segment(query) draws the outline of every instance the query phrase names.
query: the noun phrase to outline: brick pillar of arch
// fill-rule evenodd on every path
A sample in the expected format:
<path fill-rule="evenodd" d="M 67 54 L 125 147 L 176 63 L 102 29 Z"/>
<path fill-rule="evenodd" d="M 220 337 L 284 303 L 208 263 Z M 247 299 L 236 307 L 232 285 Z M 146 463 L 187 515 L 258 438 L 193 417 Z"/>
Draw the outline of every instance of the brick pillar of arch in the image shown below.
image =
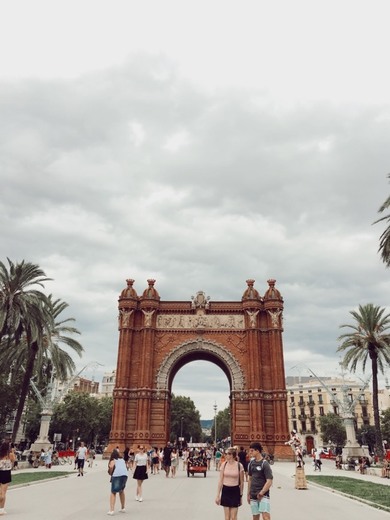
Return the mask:
<path fill-rule="evenodd" d="M 130 300 L 121 297 L 118 309 L 131 308 L 131 316 L 123 319 L 123 311 L 119 323 L 119 339 L 116 386 L 114 392 L 114 406 L 108 453 L 117 445 L 121 447 L 143 444 L 150 446 L 165 444 L 169 439 L 171 386 L 173 378 L 181 364 L 198 359 L 208 359 L 218 364 L 227 375 L 231 388 L 232 444 L 248 447 L 252 441 L 260 441 L 265 449 L 275 454 L 277 458 L 291 459 L 291 449 L 283 444 L 289 439 L 287 413 L 287 398 L 285 386 L 282 337 L 282 299 L 258 299 L 227 302 L 205 302 L 199 307 L 190 302 L 146 300 L 141 298 Z"/>

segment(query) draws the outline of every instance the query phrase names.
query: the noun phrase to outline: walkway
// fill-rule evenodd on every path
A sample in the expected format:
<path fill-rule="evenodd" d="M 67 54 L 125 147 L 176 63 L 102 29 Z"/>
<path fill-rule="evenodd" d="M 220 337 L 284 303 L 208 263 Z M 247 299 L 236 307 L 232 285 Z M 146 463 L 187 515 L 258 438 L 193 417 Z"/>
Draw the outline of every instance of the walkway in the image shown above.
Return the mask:
<path fill-rule="evenodd" d="M 97 460 L 93 469 L 86 469 L 85 477 L 77 477 L 72 466 L 55 467 L 56 471 L 69 470 L 69 477 L 17 488 L 12 488 L 8 491 L 6 508 L 9 520 L 91 520 L 107 518 L 110 485 L 106 461 Z M 223 510 L 214 503 L 217 485 L 218 473 L 214 470 L 209 471 L 206 478 L 202 476 L 188 477 L 181 469 L 176 478 L 168 478 L 162 473 L 151 477 L 144 483 L 144 501 L 140 503 L 135 501 L 135 482 L 130 476 L 126 491 L 127 497 L 126 514 L 115 513 L 118 518 L 136 520 L 149 520 L 153 518 L 160 520 L 223 520 Z M 294 485 L 294 465 L 290 463 L 277 463 L 273 466 L 274 474 L 274 485 L 272 489 L 272 519 L 299 520 L 313 518 L 320 520 L 351 518 L 355 520 L 367 520 L 367 516 L 372 520 L 389 520 L 389 513 L 378 510 L 310 484 L 308 490 L 295 490 Z M 333 461 L 324 461 L 322 474 L 331 474 L 351 476 L 389 485 L 390 480 L 346 471 L 335 471 Z M 239 512 L 238 520 L 251 519 L 250 506 L 245 503 Z M 306 465 L 306 474 L 317 474 L 308 461 Z M 22 471 L 45 471 L 44 469 Z"/>

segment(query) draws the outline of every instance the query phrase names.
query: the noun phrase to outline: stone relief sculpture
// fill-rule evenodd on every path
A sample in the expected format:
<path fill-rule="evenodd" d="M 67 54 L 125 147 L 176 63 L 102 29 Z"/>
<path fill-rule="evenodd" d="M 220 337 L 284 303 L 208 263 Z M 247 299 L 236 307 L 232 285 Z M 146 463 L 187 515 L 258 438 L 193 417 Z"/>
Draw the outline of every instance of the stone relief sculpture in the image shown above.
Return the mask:
<path fill-rule="evenodd" d="M 156 310 L 142 310 L 142 311 L 144 315 L 144 326 L 146 327 L 150 327 L 151 325 L 152 317 L 155 311 Z"/>
<path fill-rule="evenodd" d="M 130 326 L 130 318 L 134 310 L 130 309 L 124 308 L 119 310 L 118 323 L 118 329 L 123 328 L 121 327 L 126 328 Z"/>
<path fill-rule="evenodd" d="M 256 326 L 256 318 L 259 312 L 259 310 L 255 311 L 246 310 L 249 317 L 250 326 L 251 328 L 255 328 Z"/>
<path fill-rule="evenodd" d="M 157 328 L 162 329 L 168 329 L 172 328 L 177 329 L 190 329 L 194 328 L 217 329 L 231 329 L 238 328 L 243 329 L 245 326 L 245 321 L 243 315 L 177 315 L 160 314 L 157 318 Z"/>
<path fill-rule="evenodd" d="M 271 321 L 272 327 L 276 328 L 280 326 L 280 321 L 279 316 L 281 315 L 282 311 L 280 310 L 276 311 L 272 311 L 268 310 L 267 312 L 268 312 L 271 318 Z"/>
<path fill-rule="evenodd" d="M 209 304 L 210 296 L 206 296 L 204 292 L 202 291 L 198 291 L 195 297 L 193 296 L 191 297 L 192 301 L 191 307 L 194 309 L 207 309 L 209 308 Z"/>

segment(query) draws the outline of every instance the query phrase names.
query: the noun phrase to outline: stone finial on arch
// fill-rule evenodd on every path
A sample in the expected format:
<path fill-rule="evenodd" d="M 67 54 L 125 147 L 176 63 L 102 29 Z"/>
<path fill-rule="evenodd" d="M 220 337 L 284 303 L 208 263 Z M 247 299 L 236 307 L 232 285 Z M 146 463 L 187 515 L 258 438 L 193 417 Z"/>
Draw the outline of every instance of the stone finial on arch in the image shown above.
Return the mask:
<path fill-rule="evenodd" d="M 232 353 L 228 351 L 225 347 L 216 342 L 200 338 L 196 340 L 191 340 L 181 344 L 172 350 L 163 360 L 157 372 L 156 378 L 157 390 L 162 391 L 168 389 L 170 375 L 173 368 L 180 359 L 194 352 L 202 352 L 212 354 L 222 362 L 226 366 L 231 377 L 232 391 L 244 391 L 245 379 L 243 371 L 239 363 Z"/>

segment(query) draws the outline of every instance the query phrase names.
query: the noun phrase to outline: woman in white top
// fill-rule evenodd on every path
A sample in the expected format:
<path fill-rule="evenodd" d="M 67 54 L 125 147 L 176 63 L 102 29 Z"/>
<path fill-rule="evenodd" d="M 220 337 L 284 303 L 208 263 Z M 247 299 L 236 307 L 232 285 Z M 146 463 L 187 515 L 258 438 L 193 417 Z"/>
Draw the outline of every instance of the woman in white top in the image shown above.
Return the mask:
<path fill-rule="evenodd" d="M 142 493 L 142 484 L 144 480 L 148 479 L 148 475 L 147 472 L 149 468 L 149 462 L 147 454 L 146 454 L 144 446 L 139 446 L 138 450 L 140 451 L 135 455 L 133 479 L 137 479 L 137 484 L 136 501 L 143 502 Z"/>
<path fill-rule="evenodd" d="M 114 514 L 116 497 L 116 493 L 119 493 L 119 495 L 121 506 L 121 512 L 124 513 L 125 511 L 125 495 L 124 491 L 126 484 L 128 476 L 127 475 L 128 470 L 127 469 L 126 463 L 122 457 L 121 453 L 116 448 L 112 453 L 110 459 L 108 467 L 108 471 L 111 476 L 111 484 L 110 505 L 110 509 L 107 514 L 112 516 Z"/>

